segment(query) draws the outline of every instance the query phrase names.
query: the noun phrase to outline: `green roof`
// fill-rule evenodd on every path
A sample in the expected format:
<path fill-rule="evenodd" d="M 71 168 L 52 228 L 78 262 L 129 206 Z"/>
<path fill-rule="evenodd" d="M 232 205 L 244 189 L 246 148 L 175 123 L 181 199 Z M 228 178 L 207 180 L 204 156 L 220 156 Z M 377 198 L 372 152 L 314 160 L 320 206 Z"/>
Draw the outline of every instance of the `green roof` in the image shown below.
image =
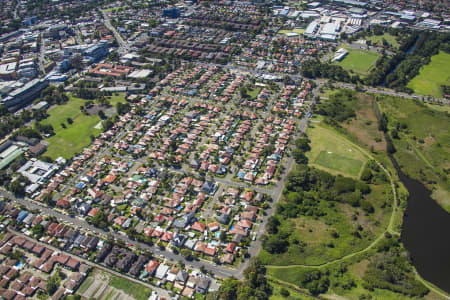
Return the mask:
<path fill-rule="evenodd" d="M 5 158 L 0 161 L 0 169 L 4 169 L 7 166 L 18 157 L 25 152 L 22 151 L 24 150 L 18 149 L 15 150 L 7 155 Z"/>

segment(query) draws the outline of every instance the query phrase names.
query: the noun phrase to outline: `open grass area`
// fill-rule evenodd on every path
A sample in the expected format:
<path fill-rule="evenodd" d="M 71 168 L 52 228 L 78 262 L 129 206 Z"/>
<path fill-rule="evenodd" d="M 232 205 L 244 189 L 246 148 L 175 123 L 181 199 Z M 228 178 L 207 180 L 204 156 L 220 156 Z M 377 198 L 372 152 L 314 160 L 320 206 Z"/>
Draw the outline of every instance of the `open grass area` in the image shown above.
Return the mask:
<path fill-rule="evenodd" d="M 263 89 L 260 87 L 254 87 L 256 88 L 247 90 L 247 92 L 251 99 L 256 99 L 256 98 L 261 91 Z"/>
<path fill-rule="evenodd" d="M 450 106 L 446 104 L 436 104 L 426 103 L 426 106 L 432 109 L 437 111 L 449 113 L 450 115 Z"/>
<path fill-rule="evenodd" d="M 383 133 L 378 130 L 378 122 L 373 107 L 372 100 L 373 96 L 367 94 L 362 93 L 358 94 L 359 101 L 355 102 L 355 111 L 356 117 L 342 123 L 341 126 L 346 129 L 347 133 L 352 137 L 352 140 L 356 140 L 360 144 L 361 144 L 368 150 L 372 148 L 376 151 L 386 151 L 386 142 Z"/>
<path fill-rule="evenodd" d="M 381 55 L 375 52 L 364 50 L 359 50 L 349 48 L 345 48 L 350 52 L 342 61 L 336 63 L 341 66 L 348 71 L 352 71 L 357 74 L 363 75 L 367 75 L 374 66 L 376 62 Z"/>
<path fill-rule="evenodd" d="M 384 33 L 383 35 L 373 35 L 369 37 L 366 37 L 366 40 L 371 42 L 373 45 L 382 46 L 383 46 L 383 39 L 385 39 L 389 45 L 390 45 L 394 48 L 398 48 L 399 45 L 396 37 L 388 33 Z"/>
<path fill-rule="evenodd" d="M 299 242 L 290 244 L 287 251 L 281 254 L 271 254 L 263 249 L 260 251 L 259 256 L 265 264 L 286 266 L 301 264 L 315 266 L 323 264 L 338 259 L 356 251 L 361 250 L 368 246 L 375 238 L 385 230 L 389 221 L 391 206 L 386 204 L 388 198 L 392 198 L 392 193 L 389 185 L 372 186 L 372 191 L 367 198 L 375 209 L 375 214 L 365 215 L 360 208 L 355 208 L 348 204 L 340 204 L 335 207 L 327 207 L 329 203 L 324 201 L 319 204 L 322 211 L 326 212 L 325 216 L 319 218 L 307 216 L 303 216 L 292 219 L 283 219 L 279 228 L 279 232 L 289 232 L 290 236 L 290 240 Z M 356 238 L 352 233 L 360 224 L 364 229 L 360 238 Z M 337 232 L 340 236 L 334 237 L 333 232 Z M 283 277 L 276 277 L 284 281 Z"/>
<path fill-rule="evenodd" d="M 281 286 L 280 284 L 276 283 L 273 281 L 269 281 L 273 289 L 272 294 L 269 299 L 270 300 L 286 300 L 284 299 L 291 300 L 306 300 L 315 299 L 312 297 L 310 297 L 302 293 L 300 293 L 294 289 L 290 287 L 286 286 Z M 282 293 L 281 291 L 282 289 L 286 290 L 289 292 L 289 296 L 285 297 Z"/>
<path fill-rule="evenodd" d="M 322 151 L 316 159 L 314 163 L 326 168 L 328 168 L 352 175 L 352 176 L 357 177 L 360 171 L 363 164 L 362 161 L 353 159 L 339 154 L 334 153 L 330 151 Z"/>
<path fill-rule="evenodd" d="M 360 173 L 367 160 L 367 157 L 359 151 L 355 145 L 334 131 L 327 128 L 317 123 L 307 129 L 307 133 L 311 140 L 311 151 L 306 154 L 311 164 L 332 174 L 341 174 L 341 175 L 355 178 L 359 178 Z"/>
<path fill-rule="evenodd" d="M 421 102 L 394 97 L 382 96 L 378 102 L 380 108 L 388 117 L 391 132 L 400 123 L 398 134 L 399 138 L 393 140 L 396 150 L 395 157 L 404 172 L 410 176 L 424 183 L 428 188 L 432 190 L 432 197 L 445 209 L 450 212 L 450 181 L 447 173 L 450 168 L 450 123 L 450 117 L 448 113 L 429 108 Z"/>
<path fill-rule="evenodd" d="M 287 30 L 281 30 L 277 33 L 281 34 L 292 33 L 296 33 L 302 35 L 304 33 L 304 29 L 296 28 L 297 29 Z"/>
<path fill-rule="evenodd" d="M 116 104 L 120 102 L 121 103 L 126 103 L 126 95 L 123 93 L 117 93 L 119 94 L 108 97 L 107 98 L 110 104 L 110 105 L 115 107 Z"/>
<path fill-rule="evenodd" d="M 420 73 L 409 82 L 407 86 L 408 87 L 414 90 L 414 92 L 419 94 L 426 95 L 430 95 L 438 98 L 443 96 L 442 85 L 450 85 L 450 54 L 441 51 L 440 53 L 431 57 L 431 62 L 427 65 L 421 68 Z"/>
<path fill-rule="evenodd" d="M 66 158 L 70 158 L 76 153 L 80 151 L 91 142 L 90 135 L 96 136 L 102 131 L 94 127 L 102 120 L 96 115 L 86 115 L 81 112 L 80 107 L 86 104 L 87 100 L 82 99 L 70 96 L 70 100 L 66 104 L 52 106 L 48 111 L 49 117 L 41 122 L 44 124 L 50 124 L 54 129 L 55 135 L 47 139 L 49 143 L 47 150 L 44 154 L 54 159 L 60 156 Z M 119 96 L 115 96 L 110 100 L 111 104 L 124 101 L 124 95 Z M 73 124 L 68 124 L 67 120 L 69 118 L 73 119 Z M 66 128 L 61 127 L 63 122 Z"/>
<path fill-rule="evenodd" d="M 124 292 L 127 295 L 131 295 L 134 299 L 139 300 L 147 300 L 149 297 L 151 293 L 151 289 L 148 288 L 140 284 L 137 284 L 128 280 L 114 276 L 111 275 L 110 278 L 109 284 L 113 287 Z"/>

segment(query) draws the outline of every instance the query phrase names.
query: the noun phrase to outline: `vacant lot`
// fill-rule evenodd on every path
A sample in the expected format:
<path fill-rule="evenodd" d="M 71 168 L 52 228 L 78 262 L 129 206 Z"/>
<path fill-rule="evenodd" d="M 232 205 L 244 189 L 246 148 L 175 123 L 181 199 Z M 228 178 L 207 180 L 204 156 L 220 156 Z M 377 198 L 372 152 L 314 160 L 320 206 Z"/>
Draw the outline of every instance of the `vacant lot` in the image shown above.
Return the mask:
<path fill-rule="evenodd" d="M 367 160 L 367 159 L 358 149 L 355 145 L 334 131 L 316 123 L 313 127 L 309 127 L 307 131 L 308 135 L 311 140 L 311 146 L 312 150 L 307 154 L 311 164 L 321 169 L 323 169 L 333 174 L 339 174 L 350 177 L 358 178 L 363 166 Z"/>
<path fill-rule="evenodd" d="M 442 97 L 443 95 L 441 85 L 450 85 L 450 54 L 441 51 L 440 53 L 431 57 L 431 63 L 421 68 L 420 74 L 415 77 L 408 83 L 408 87 L 414 90 L 415 93 L 426 95 L 430 95 L 436 97 Z"/>
<path fill-rule="evenodd" d="M 358 50 L 347 48 L 349 53 L 342 61 L 337 63 L 337 64 L 341 66 L 345 69 L 361 75 L 367 75 L 374 66 L 376 62 L 380 56 L 380 54 L 370 51 L 362 50 Z"/>
<path fill-rule="evenodd" d="M 143 285 L 137 284 L 128 280 L 114 276 L 105 272 L 96 269 L 83 283 L 77 291 L 77 293 L 87 299 L 112 300 L 112 299 L 119 300 L 147 300 L 152 291 Z"/>

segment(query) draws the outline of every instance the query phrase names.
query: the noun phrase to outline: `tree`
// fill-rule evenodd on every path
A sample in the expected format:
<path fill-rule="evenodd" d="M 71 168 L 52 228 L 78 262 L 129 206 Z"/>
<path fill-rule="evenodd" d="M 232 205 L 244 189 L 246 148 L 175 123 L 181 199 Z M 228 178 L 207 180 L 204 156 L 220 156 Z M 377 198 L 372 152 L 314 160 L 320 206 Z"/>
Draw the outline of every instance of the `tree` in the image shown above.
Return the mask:
<path fill-rule="evenodd" d="M 113 121 L 109 118 L 107 119 L 102 122 L 102 126 L 104 130 L 105 131 L 106 131 L 113 127 L 114 125 Z"/>
<path fill-rule="evenodd" d="M 74 68 L 78 70 L 81 70 L 83 67 L 82 58 L 81 54 L 74 54 L 69 60 L 70 65 Z"/>
<path fill-rule="evenodd" d="M 103 210 L 99 210 L 93 218 L 91 219 L 91 223 L 95 226 L 99 228 L 104 228 L 108 227 L 107 217 L 104 213 Z"/>
<path fill-rule="evenodd" d="M 292 151 L 292 155 L 295 160 L 297 164 L 306 164 L 308 163 L 308 159 L 304 154 L 302 150 L 296 148 Z"/>
<path fill-rule="evenodd" d="M 73 124 L 73 120 L 69 117 L 67 119 L 67 123 L 69 124 Z"/>
<path fill-rule="evenodd" d="M 249 97 L 248 92 L 247 94 L 247 89 L 245 87 L 241 87 L 240 90 L 240 94 L 241 98 L 245 98 L 244 99 Z"/>
<path fill-rule="evenodd" d="M 9 188 L 9 189 L 13 194 L 17 196 L 21 196 L 25 194 L 25 183 L 19 178 L 10 183 Z"/>
<path fill-rule="evenodd" d="M 221 231 L 219 237 L 219 239 L 222 243 L 226 241 L 227 237 L 226 233 L 224 232 L 226 231 Z"/>
<path fill-rule="evenodd" d="M 270 234 L 276 234 L 278 231 L 278 227 L 280 224 L 280 223 L 277 217 L 273 216 L 269 217 L 266 227 L 267 232 Z"/>
<path fill-rule="evenodd" d="M 290 292 L 286 289 L 285 288 L 281 288 L 280 293 L 280 295 L 286 298 L 290 296 Z"/>
<path fill-rule="evenodd" d="M 101 110 L 98 112 L 98 116 L 103 120 L 107 118 L 106 117 L 105 113 Z"/>
<path fill-rule="evenodd" d="M 310 150 L 311 149 L 309 144 L 310 142 L 311 141 L 307 138 L 300 138 L 296 140 L 295 141 L 295 145 L 296 147 L 304 152 L 306 152 Z"/>
<path fill-rule="evenodd" d="M 44 234 L 45 228 L 40 224 L 36 224 L 32 229 L 33 234 L 37 236 L 39 238 Z"/>
<path fill-rule="evenodd" d="M 185 256 L 185 259 L 189 261 L 192 260 L 193 256 L 192 258 L 192 252 L 188 249 L 184 248 L 181 250 L 181 254 L 184 258 Z"/>
<path fill-rule="evenodd" d="M 51 276 L 47 281 L 46 290 L 49 295 L 52 295 L 57 289 L 59 284 L 59 280 L 58 280 L 57 276 Z"/>

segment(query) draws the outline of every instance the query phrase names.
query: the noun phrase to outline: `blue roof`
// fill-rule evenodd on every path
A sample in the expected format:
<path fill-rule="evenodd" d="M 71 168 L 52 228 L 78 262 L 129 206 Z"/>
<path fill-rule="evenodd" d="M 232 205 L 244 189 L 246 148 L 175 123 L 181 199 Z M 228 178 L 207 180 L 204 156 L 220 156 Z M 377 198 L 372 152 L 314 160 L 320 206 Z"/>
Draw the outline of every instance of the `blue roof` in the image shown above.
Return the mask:
<path fill-rule="evenodd" d="M 79 189 L 83 189 L 86 185 L 85 183 L 81 182 L 78 183 L 74 186 Z"/>

